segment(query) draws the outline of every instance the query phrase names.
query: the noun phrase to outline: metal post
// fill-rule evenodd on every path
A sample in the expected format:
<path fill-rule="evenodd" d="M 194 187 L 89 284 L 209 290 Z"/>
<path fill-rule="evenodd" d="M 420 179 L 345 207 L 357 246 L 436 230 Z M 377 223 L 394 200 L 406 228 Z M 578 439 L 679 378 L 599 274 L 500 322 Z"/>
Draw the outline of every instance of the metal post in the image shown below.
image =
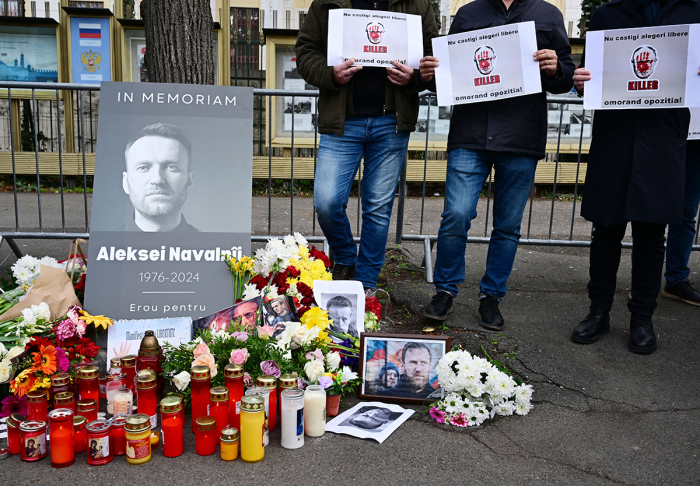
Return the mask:
<path fill-rule="evenodd" d="M 85 231 L 89 233 L 89 220 L 88 216 L 87 193 L 86 163 L 84 128 L 84 118 L 83 99 L 82 92 L 78 90 L 80 117 L 79 124 L 81 135 L 81 146 L 83 166 L 83 179 L 84 187 L 83 191 L 84 195 L 85 227 Z"/>
<path fill-rule="evenodd" d="M 61 211 L 62 225 L 62 232 L 65 233 L 65 214 L 64 191 L 63 171 L 62 162 L 61 132 L 60 125 L 60 107 L 59 92 L 60 91 L 56 90 L 56 98 L 57 124 L 58 144 L 59 162 L 60 184 Z"/>
<path fill-rule="evenodd" d="M 294 167 L 294 127 L 295 115 L 294 111 L 295 101 L 295 97 L 293 94 L 292 99 L 292 114 L 291 137 L 291 161 L 290 184 L 290 234 L 294 234 L 294 177 L 293 173 Z"/>
<path fill-rule="evenodd" d="M 577 196 L 578 186 L 578 182 L 580 171 L 581 157 L 582 145 L 582 141 L 585 124 L 585 108 L 582 114 L 582 121 L 578 152 L 577 161 L 577 166 L 575 183 L 573 204 L 571 221 L 570 234 L 569 240 L 573 239 L 574 224 L 576 211 Z"/>
<path fill-rule="evenodd" d="M 563 121 L 563 109 L 564 105 L 563 102 L 560 106 L 560 116 L 558 134 L 557 150 L 555 160 L 555 170 L 553 186 L 552 197 L 552 203 L 550 217 L 550 223 L 549 228 L 548 239 L 551 239 L 552 234 L 553 218 L 555 202 L 557 181 L 558 169 L 560 150 L 562 121 Z"/>
<path fill-rule="evenodd" d="M 422 187 L 421 213 L 420 222 L 420 227 L 419 234 L 423 234 L 424 213 L 425 203 L 426 189 L 427 167 L 428 154 L 429 138 L 430 110 L 431 106 L 432 96 L 428 96 L 427 122 L 426 129 L 424 160 L 424 171 Z"/>
<path fill-rule="evenodd" d="M 395 243 L 398 245 L 402 244 L 403 238 L 403 226 L 405 205 L 407 170 L 407 154 L 406 154 L 399 181 L 399 194 L 396 229 L 396 234 Z"/>
<path fill-rule="evenodd" d="M 37 188 L 38 218 L 39 216 L 39 231 L 43 233 L 41 202 L 41 193 L 40 174 L 38 148 L 37 123 L 37 118 L 36 113 L 37 109 L 35 93 L 35 89 L 32 89 L 32 100 L 33 112 L 32 116 L 33 120 L 33 136 L 35 148 L 34 147 L 35 154 L 36 166 Z"/>
<path fill-rule="evenodd" d="M 271 178 L 272 170 L 272 148 L 271 144 L 272 112 L 274 108 L 272 106 L 272 95 L 268 95 L 268 100 L 268 160 L 269 164 L 268 181 L 268 236 L 271 236 L 271 220 L 272 218 L 271 209 L 272 176 Z"/>
<path fill-rule="evenodd" d="M 10 129 L 10 141 L 11 155 L 13 174 L 13 193 L 14 199 L 15 221 L 15 231 L 19 233 L 18 199 L 17 196 L 17 183 L 15 153 L 15 148 L 14 144 L 15 140 L 12 119 L 13 121 L 12 106 L 12 101 L 11 88 L 8 88 L 9 123 Z"/>

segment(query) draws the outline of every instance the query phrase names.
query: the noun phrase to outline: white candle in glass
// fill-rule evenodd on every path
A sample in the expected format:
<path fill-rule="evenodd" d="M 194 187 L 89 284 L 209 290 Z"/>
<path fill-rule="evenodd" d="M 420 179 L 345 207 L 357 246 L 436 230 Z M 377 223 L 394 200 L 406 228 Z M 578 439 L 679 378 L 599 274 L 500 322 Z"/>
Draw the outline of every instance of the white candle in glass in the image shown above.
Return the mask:
<path fill-rule="evenodd" d="M 269 399 L 270 389 L 265 387 L 254 386 L 249 388 L 245 390 L 245 395 L 258 395 L 264 397 L 265 415 L 265 421 L 263 443 L 264 446 L 269 446 L 269 440 Z"/>
<path fill-rule="evenodd" d="M 107 409 L 107 413 L 114 415 L 113 401 L 116 392 L 120 390 L 123 386 L 121 381 L 109 381 L 106 386 Z"/>
<path fill-rule="evenodd" d="M 280 417 L 281 421 L 281 446 L 288 449 L 294 449 L 302 447 L 304 443 L 304 391 L 298 388 L 285 389 L 281 394 L 281 403 L 280 407 L 281 413 Z"/>
<path fill-rule="evenodd" d="M 304 399 L 304 430 L 306 435 L 312 437 L 319 437 L 325 434 L 326 412 L 326 394 L 324 389 L 318 385 L 311 385 L 306 388 Z"/>

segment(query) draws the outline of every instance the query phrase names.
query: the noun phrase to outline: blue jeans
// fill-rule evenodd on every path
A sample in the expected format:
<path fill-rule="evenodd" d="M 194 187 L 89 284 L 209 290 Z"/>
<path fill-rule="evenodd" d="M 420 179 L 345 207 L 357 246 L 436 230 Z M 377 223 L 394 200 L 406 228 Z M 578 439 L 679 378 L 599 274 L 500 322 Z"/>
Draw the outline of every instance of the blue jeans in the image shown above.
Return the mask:
<path fill-rule="evenodd" d="M 695 220 L 700 202 L 700 156 L 696 157 L 691 156 L 686 159 L 686 173 L 683 220 L 682 224 L 669 225 L 666 252 L 666 264 L 665 279 L 667 283 L 677 283 L 687 279 L 690 273 L 688 263 L 695 234 Z"/>
<path fill-rule="evenodd" d="M 434 279 L 438 291 L 447 291 L 456 296 L 465 276 L 465 251 L 471 222 L 477 215 L 477 205 L 480 193 L 493 166 L 495 170 L 495 194 L 493 208 L 493 229 L 487 255 L 486 271 L 480 283 L 480 294 L 486 294 L 501 298 L 506 294 L 506 283 L 512 269 L 520 237 L 520 230 L 523 213 L 533 181 L 538 159 L 534 157 L 511 153 L 462 149 L 455 149 L 448 154 L 446 185 L 446 202 L 438 235 L 437 252 Z"/>
<path fill-rule="evenodd" d="M 410 132 L 397 130 L 396 119 L 393 114 L 378 117 L 350 116 L 345 118 L 344 135 L 321 134 L 314 186 L 314 198 L 319 224 L 333 251 L 336 263 L 343 265 L 356 265 L 355 279 L 363 283 L 364 287 L 376 287 L 379 274 L 383 265 L 392 209 L 399 177 L 406 155 Z M 362 190 L 362 221 L 359 256 L 346 211 L 350 191 L 364 155 Z"/>

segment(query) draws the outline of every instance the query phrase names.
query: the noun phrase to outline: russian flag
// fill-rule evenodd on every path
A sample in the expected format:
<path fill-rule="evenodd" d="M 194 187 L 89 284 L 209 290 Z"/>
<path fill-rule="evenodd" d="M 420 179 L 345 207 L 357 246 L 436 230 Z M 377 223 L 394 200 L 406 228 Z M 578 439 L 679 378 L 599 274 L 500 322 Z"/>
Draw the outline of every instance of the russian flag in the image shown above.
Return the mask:
<path fill-rule="evenodd" d="M 101 24 L 89 24 L 79 23 L 79 38 L 84 39 L 101 39 Z"/>

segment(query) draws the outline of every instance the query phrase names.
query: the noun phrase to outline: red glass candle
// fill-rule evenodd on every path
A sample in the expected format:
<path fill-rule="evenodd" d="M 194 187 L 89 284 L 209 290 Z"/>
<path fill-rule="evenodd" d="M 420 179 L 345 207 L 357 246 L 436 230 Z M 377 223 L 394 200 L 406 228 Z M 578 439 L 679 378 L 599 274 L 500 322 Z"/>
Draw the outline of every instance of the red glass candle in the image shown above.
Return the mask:
<path fill-rule="evenodd" d="M 51 465 L 55 468 L 61 468 L 69 466 L 75 462 L 74 439 L 74 427 L 73 422 L 74 412 L 66 408 L 59 408 L 53 410 L 49 415 L 50 454 L 51 460 Z"/>
<path fill-rule="evenodd" d="M 110 446 L 113 456 L 126 455 L 126 439 L 124 426 L 127 419 L 123 417 L 111 418 L 110 437 Z"/>
<path fill-rule="evenodd" d="M 76 380 L 79 400 L 86 400 L 93 399 L 97 404 L 99 400 L 98 366 L 90 365 L 82 367 L 78 370 Z"/>
<path fill-rule="evenodd" d="M 41 389 L 29 392 L 26 396 L 28 401 L 27 414 L 27 419 L 30 421 L 41 421 L 46 422 L 48 419 L 48 406 L 46 390 Z"/>
<path fill-rule="evenodd" d="M 136 356 L 129 355 L 127 356 L 123 356 L 120 361 L 121 365 L 121 369 L 122 373 L 126 375 L 125 378 L 125 386 L 131 390 L 134 395 L 137 393 L 135 384 L 136 370 Z"/>
<path fill-rule="evenodd" d="M 99 419 L 88 423 L 86 427 L 87 431 L 88 452 L 87 457 L 88 464 L 93 465 L 103 465 L 112 461 L 113 457 L 112 451 L 110 447 L 110 433 L 111 423 L 107 420 Z"/>
<path fill-rule="evenodd" d="M 60 392 L 53 396 L 54 407 L 55 409 L 62 408 L 66 408 L 72 410 L 75 415 L 75 411 L 76 413 L 75 401 L 73 392 Z"/>
<path fill-rule="evenodd" d="M 192 417 L 192 431 L 195 432 L 197 418 L 207 416 L 210 403 L 209 397 L 210 383 L 210 370 L 208 366 L 202 365 L 198 365 L 191 368 L 191 395 Z"/>
<path fill-rule="evenodd" d="M 19 455 L 21 452 L 21 440 L 19 427 L 21 423 L 27 420 L 26 417 L 18 413 L 13 413 L 7 420 L 8 448 L 11 455 Z"/>
<path fill-rule="evenodd" d="M 85 417 L 80 415 L 75 415 L 73 418 L 74 435 L 73 438 L 74 452 L 77 454 L 85 452 L 87 448 L 87 431 L 86 429 L 87 421 Z"/>
<path fill-rule="evenodd" d="M 20 424 L 21 456 L 21 460 L 27 462 L 38 461 L 46 457 L 48 453 L 46 435 L 46 422 L 29 421 L 25 421 Z"/>
<path fill-rule="evenodd" d="M 108 379 L 106 375 L 99 375 L 98 380 L 99 398 L 104 399 L 106 399 L 106 387 L 107 381 Z"/>
<path fill-rule="evenodd" d="M 225 385 L 229 392 L 229 413 L 230 417 L 229 422 L 230 426 L 240 430 L 240 411 L 241 399 L 244 394 L 244 388 L 243 377 L 244 373 L 242 365 L 233 364 L 229 364 L 224 368 L 225 380 Z"/>
<path fill-rule="evenodd" d="M 87 400 L 81 400 L 76 403 L 76 412 L 77 414 L 85 417 L 88 423 L 97 420 L 97 401 L 93 399 Z"/>
<path fill-rule="evenodd" d="M 139 413 L 148 415 L 150 419 L 151 429 L 156 428 L 158 424 L 157 415 L 158 402 L 157 397 L 157 388 L 156 377 L 151 373 L 146 373 L 138 376 L 137 379 L 138 401 L 138 409 Z"/>
<path fill-rule="evenodd" d="M 196 419 L 196 452 L 198 455 L 205 456 L 211 455 L 215 453 L 219 436 L 216 432 L 216 422 L 214 418 L 210 416 L 203 416 Z"/>
<path fill-rule="evenodd" d="M 53 401 L 58 393 L 65 392 L 74 392 L 74 390 L 71 379 L 70 375 L 63 373 L 59 373 L 51 376 L 50 398 L 53 408 L 58 408 Z"/>
<path fill-rule="evenodd" d="M 160 402 L 161 412 L 161 436 L 163 447 L 163 454 L 167 457 L 176 457 L 182 455 L 184 451 L 183 435 L 184 427 L 184 420 L 181 418 L 182 404 L 180 397 L 170 396 L 165 398 Z"/>
<path fill-rule="evenodd" d="M 218 438 L 221 434 L 221 431 L 229 426 L 229 393 L 227 387 L 215 387 L 210 389 L 210 416 L 214 417 L 216 424 L 216 434 Z"/>
<path fill-rule="evenodd" d="M 186 422 L 185 418 L 184 401 L 184 397 L 182 394 L 178 393 L 173 393 L 168 396 L 179 398 L 181 404 L 181 408 L 179 412 L 179 414 L 184 425 Z"/>
<path fill-rule="evenodd" d="M 269 413 L 268 418 L 269 424 L 269 431 L 273 431 L 276 427 L 277 415 L 277 379 L 273 376 L 267 375 L 259 376 L 256 381 L 257 386 L 267 388 L 269 391 Z"/>

